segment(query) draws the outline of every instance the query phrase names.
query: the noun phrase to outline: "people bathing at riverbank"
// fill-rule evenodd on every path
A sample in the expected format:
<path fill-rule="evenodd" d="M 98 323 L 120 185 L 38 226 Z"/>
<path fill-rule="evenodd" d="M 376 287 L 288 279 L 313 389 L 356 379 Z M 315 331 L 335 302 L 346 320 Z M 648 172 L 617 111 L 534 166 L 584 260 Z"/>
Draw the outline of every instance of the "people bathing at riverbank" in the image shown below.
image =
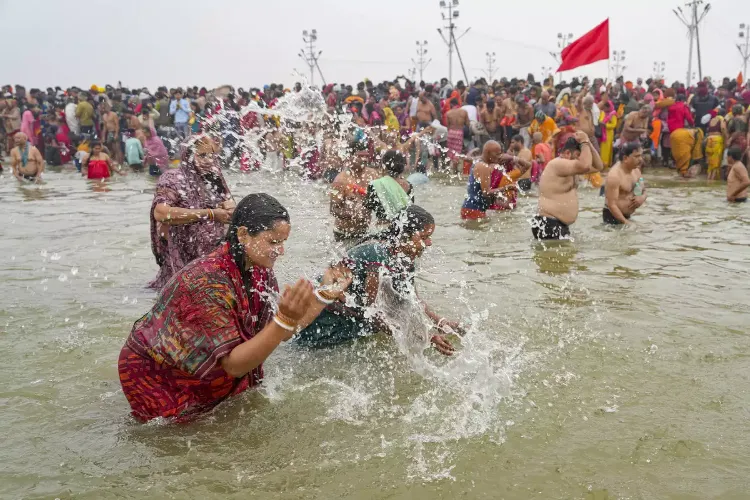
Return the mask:
<path fill-rule="evenodd" d="M 196 135 L 187 142 L 180 167 L 166 172 L 158 179 L 150 214 L 150 226 L 152 251 L 159 267 L 158 274 L 150 286 L 157 289 L 164 287 L 172 276 L 193 260 L 211 251 L 226 232 L 226 226 L 231 220 L 235 205 L 219 165 L 218 148 L 214 140 L 206 135 Z"/>
<path fill-rule="evenodd" d="M 727 153 L 728 161 L 730 166 L 727 181 L 727 201 L 735 203 L 743 203 L 747 201 L 748 189 L 750 186 L 750 177 L 748 174 L 747 165 L 742 164 L 742 152 L 740 148 L 730 148 Z"/>
<path fill-rule="evenodd" d="M 570 236 L 570 226 L 577 221 L 579 206 L 576 177 L 602 171 L 603 164 L 599 155 L 585 132 L 577 131 L 574 137 L 569 138 L 563 147 L 562 155 L 548 163 L 541 176 L 539 184 L 538 213 L 532 220 L 532 234 L 536 240 L 550 240 L 563 239 Z"/>
<path fill-rule="evenodd" d="M 120 353 L 118 367 L 122 388 L 136 420 L 146 421 L 159 417 L 182 421 L 211 409 L 221 402 L 261 383 L 263 376 L 263 362 L 280 344 L 311 323 L 330 302 L 338 299 L 351 282 L 351 273 L 344 267 L 327 268 L 317 291 L 309 281 L 301 279 L 280 294 L 273 268 L 291 232 L 291 221 L 288 211 L 274 198 L 265 194 L 250 194 L 236 206 L 225 239 L 208 254 L 193 261 L 175 274 L 161 291 L 151 311 L 136 322 Z"/>
<path fill-rule="evenodd" d="M 617 225 L 622 224 L 627 225 L 631 223 L 630 219 L 635 210 L 644 204 L 647 197 L 641 171 L 642 157 L 642 147 L 637 143 L 626 143 L 621 152 L 621 160 L 613 166 L 608 175 L 605 186 L 605 205 L 602 213 L 604 224 Z"/>
<path fill-rule="evenodd" d="M 415 286 L 415 263 L 431 245 L 436 226 L 432 215 L 419 206 L 410 205 L 391 220 L 387 229 L 383 232 L 372 236 L 350 249 L 345 260 L 354 275 L 351 286 L 344 294 L 349 300 L 332 302 L 310 325 L 301 331 L 295 339 L 297 344 L 309 347 L 329 347 L 379 332 L 391 333 L 391 328 L 380 315 L 382 310 L 368 314 L 368 309 L 375 305 L 384 279 L 389 279 L 394 292 L 403 300 L 419 301 L 426 319 L 438 333 L 429 334 L 429 341 L 442 354 L 451 355 L 455 350 L 443 333 L 464 333 L 458 322 L 441 317 L 419 298 Z"/>

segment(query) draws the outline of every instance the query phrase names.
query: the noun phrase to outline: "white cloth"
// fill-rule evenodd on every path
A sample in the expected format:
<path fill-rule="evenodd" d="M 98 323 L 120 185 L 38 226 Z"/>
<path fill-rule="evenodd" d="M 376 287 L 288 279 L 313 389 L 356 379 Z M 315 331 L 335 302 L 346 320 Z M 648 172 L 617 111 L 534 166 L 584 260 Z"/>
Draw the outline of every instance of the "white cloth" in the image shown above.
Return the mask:
<path fill-rule="evenodd" d="M 65 106 L 64 111 L 66 122 L 71 132 L 76 135 L 80 135 L 80 125 L 78 120 L 75 114 L 77 105 L 71 101 Z"/>
<path fill-rule="evenodd" d="M 411 103 L 409 111 L 409 116 L 411 117 L 415 117 L 417 113 L 418 102 L 418 98 L 412 97 Z"/>
<path fill-rule="evenodd" d="M 478 121 L 478 114 L 476 106 L 470 105 L 465 105 L 461 108 L 467 111 L 470 121 Z"/>

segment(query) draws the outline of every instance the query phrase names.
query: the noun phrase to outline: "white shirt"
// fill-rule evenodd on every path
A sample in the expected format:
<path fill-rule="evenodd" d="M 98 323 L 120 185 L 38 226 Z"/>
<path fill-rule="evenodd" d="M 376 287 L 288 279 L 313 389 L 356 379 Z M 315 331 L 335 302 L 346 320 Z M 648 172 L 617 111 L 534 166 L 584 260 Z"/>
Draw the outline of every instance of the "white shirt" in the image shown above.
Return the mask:
<path fill-rule="evenodd" d="M 411 117 L 415 117 L 417 113 L 418 99 L 419 98 L 413 97 L 412 98 L 412 99 L 409 111 L 409 116 Z"/>
<path fill-rule="evenodd" d="M 461 108 L 467 111 L 470 121 L 478 121 L 478 116 L 477 109 L 475 106 L 471 105 L 465 105 Z"/>
<path fill-rule="evenodd" d="M 76 135 L 80 134 L 80 129 L 78 120 L 75 114 L 77 105 L 71 102 L 66 105 L 64 110 L 65 118 L 70 131 Z"/>

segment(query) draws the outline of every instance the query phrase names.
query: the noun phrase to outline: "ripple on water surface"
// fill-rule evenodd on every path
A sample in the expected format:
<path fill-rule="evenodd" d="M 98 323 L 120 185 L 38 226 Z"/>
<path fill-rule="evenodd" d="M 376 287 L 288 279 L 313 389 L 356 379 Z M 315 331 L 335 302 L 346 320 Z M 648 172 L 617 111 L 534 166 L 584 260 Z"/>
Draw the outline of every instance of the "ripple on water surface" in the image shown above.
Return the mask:
<path fill-rule="evenodd" d="M 417 198 L 438 220 L 433 247 L 421 261 L 417 283 L 422 297 L 441 313 L 472 325 L 453 359 L 444 359 L 433 350 L 422 351 L 419 312 L 408 308 L 391 310 L 391 320 L 402 327 L 393 338 L 380 336 L 331 350 L 310 351 L 286 344 L 268 361 L 264 388 L 233 399 L 190 425 L 132 422 L 117 379 L 116 356 L 134 320 L 147 311 L 155 295 L 142 286 L 155 275 L 146 217 L 155 185 L 153 179 L 136 175 L 114 179 L 105 191 L 70 172 L 50 172 L 45 185 L 19 187 L 6 176 L 0 178 L 0 195 L 8 207 L 0 227 L 0 352 L 7 353 L 0 369 L 0 429 L 6 437 L 0 450 L 0 496 L 32 498 L 202 497 L 331 498 L 454 498 L 461 494 L 480 498 L 735 498 L 746 492 L 750 450 L 746 428 L 749 225 L 747 207 L 727 207 L 719 186 L 673 182 L 662 172 L 652 179 L 648 202 L 637 215 L 638 227 L 614 230 L 600 225 L 601 201 L 592 191 L 582 192 L 582 212 L 571 243 L 539 244 L 530 241 L 529 220 L 534 212 L 535 196 L 524 197 L 514 214 L 496 214 L 479 226 L 462 225 L 457 216 L 464 194 L 463 181 L 437 178 L 415 190 Z M 275 195 L 291 209 L 293 232 L 277 271 L 282 284 L 302 275 L 315 276 L 334 257 L 324 188 L 289 175 L 228 174 L 235 197 L 261 190 Z"/>

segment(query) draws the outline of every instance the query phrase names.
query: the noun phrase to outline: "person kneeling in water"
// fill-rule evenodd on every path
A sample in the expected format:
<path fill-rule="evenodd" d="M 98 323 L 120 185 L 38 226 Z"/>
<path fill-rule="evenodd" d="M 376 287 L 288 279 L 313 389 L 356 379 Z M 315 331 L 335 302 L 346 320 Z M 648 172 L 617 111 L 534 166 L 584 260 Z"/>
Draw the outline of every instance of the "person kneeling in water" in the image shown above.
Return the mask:
<path fill-rule="evenodd" d="M 609 172 L 605 186 L 605 206 L 602 213 L 604 223 L 612 225 L 630 224 L 630 217 L 646 200 L 644 184 L 641 176 L 642 148 L 640 144 L 631 142 L 624 145 L 620 154 L 621 159 Z"/>
<path fill-rule="evenodd" d="M 534 218 L 532 224 L 532 233 L 535 239 L 542 240 L 564 239 L 570 235 L 569 225 L 573 224 L 577 219 L 579 208 L 577 192 L 576 176 L 602 171 L 603 164 L 599 155 L 591 144 L 585 132 L 579 131 L 574 136 L 568 139 L 562 149 L 561 156 L 550 161 L 541 175 L 539 185 L 539 213 Z"/>
<path fill-rule="evenodd" d="M 434 218 L 425 209 L 412 204 L 393 220 L 385 232 L 355 246 L 348 251 L 348 265 L 353 275 L 352 283 L 346 294 L 352 298 L 347 305 L 339 301 L 332 302 L 312 323 L 294 338 L 299 345 L 310 347 L 328 347 L 388 329 L 384 322 L 366 316 L 366 308 L 375 303 L 380 285 L 381 272 L 390 277 L 395 291 L 401 295 L 414 290 L 415 262 L 431 244 L 431 238 L 435 228 Z M 462 329 L 457 322 L 447 320 L 439 316 L 420 300 L 424 312 L 439 331 L 463 333 Z M 430 342 L 444 355 L 451 355 L 455 349 L 441 334 L 431 336 Z"/>

